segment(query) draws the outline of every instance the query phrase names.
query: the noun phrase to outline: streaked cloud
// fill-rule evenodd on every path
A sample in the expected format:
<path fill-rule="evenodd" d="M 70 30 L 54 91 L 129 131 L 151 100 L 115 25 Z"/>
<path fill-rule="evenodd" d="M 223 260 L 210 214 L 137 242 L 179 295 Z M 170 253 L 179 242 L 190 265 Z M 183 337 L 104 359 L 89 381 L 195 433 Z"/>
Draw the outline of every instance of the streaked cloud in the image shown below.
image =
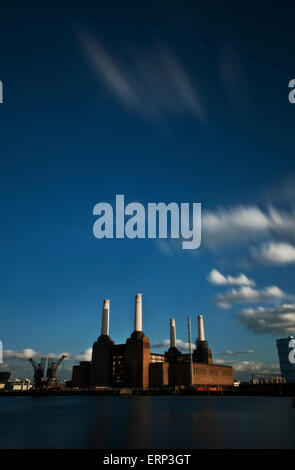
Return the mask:
<path fill-rule="evenodd" d="M 284 265 L 288 264 L 295 263 L 295 248 L 292 244 L 284 242 L 268 242 L 263 244 L 258 248 L 253 248 L 252 251 L 254 257 L 261 262 L 265 264 Z"/>
<path fill-rule="evenodd" d="M 204 212 L 202 220 L 203 236 L 203 243 L 214 246 L 227 243 L 239 243 L 258 240 L 274 235 L 281 237 L 287 236 L 295 239 L 295 211 L 282 211 L 270 206 L 266 212 L 256 206 L 237 206 L 228 209 L 222 208 L 215 211 L 210 211 Z"/>
<path fill-rule="evenodd" d="M 80 29 L 77 35 L 85 53 L 86 58 L 101 82 L 123 106 L 153 120 L 162 121 L 169 116 L 178 116 L 191 115 L 201 122 L 205 123 L 205 117 L 195 81 L 192 80 L 183 66 L 172 51 L 168 47 L 161 45 L 138 52 L 130 49 L 127 55 L 122 53 L 112 54 L 105 49 L 95 37 L 88 32 Z"/>
<path fill-rule="evenodd" d="M 254 354 L 255 351 L 252 349 L 247 349 L 249 350 L 234 351 L 228 350 L 222 351 L 217 353 L 218 356 L 233 356 L 243 354 Z"/>
<path fill-rule="evenodd" d="M 19 350 L 20 351 L 12 350 L 8 349 L 3 351 L 3 354 L 4 360 L 27 360 L 31 358 L 35 359 L 36 360 L 41 359 L 43 357 L 57 359 L 64 355 L 66 356 L 65 360 L 74 359 L 75 359 L 76 356 L 70 353 L 65 352 L 57 353 L 53 352 L 49 353 L 42 353 L 38 352 L 33 349 L 29 348 L 25 348 L 27 349 Z"/>
<path fill-rule="evenodd" d="M 282 306 L 270 308 L 267 308 L 260 306 L 256 308 L 248 308 L 238 312 L 238 317 L 241 323 L 249 330 L 256 334 L 270 334 L 274 336 L 293 335 L 295 334 L 295 304 L 283 304 Z"/>
<path fill-rule="evenodd" d="M 165 240 L 161 239 L 156 239 L 155 242 L 156 245 L 158 250 L 163 254 L 168 256 L 172 256 L 178 251 L 176 251 L 174 246 L 169 239 Z"/>
<path fill-rule="evenodd" d="M 245 73 L 244 73 L 240 57 L 235 47 L 231 44 L 225 44 L 221 47 L 219 73 L 226 94 L 232 107 L 235 111 L 238 118 L 241 118 L 241 109 L 249 106 L 250 100 L 246 77 Z"/>
<path fill-rule="evenodd" d="M 238 285 L 255 286 L 255 284 L 254 280 L 249 279 L 245 274 L 241 273 L 235 277 L 234 277 L 230 275 L 224 275 L 217 270 L 213 268 L 207 277 L 207 280 L 211 283 L 217 285 Z"/>
<path fill-rule="evenodd" d="M 152 348 L 165 348 L 165 347 L 169 348 L 170 346 L 170 341 L 169 339 L 165 339 L 162 341 L 151 345 Z M 181 350 L 188 351 L 189 349 L 189 343 L 187 342 L 185 342 L 179 339 L 176 339 L 176 346 Z M 192 342 L 192 349 L 196 348 L 195 347 L 195 346 Z"/>
<path fill-rule="evenodd" d="M 288 172 L 288 174 L 278 178 L 278 179 L 269 186 L 268 186 L 263 190 L 262 197 L 266 204 L 283 204 L 294 209 L 295 203 L 295 174 Z"/>
<path fill-rule="evenodd" d="M 279 300 L 291 298 L 292 297 L 281 290 L 281 289 L 276 286 L 272 286 L 259 289 L 254 289 L 249 286 L 243 286 L 238 289 L 233 288 L 224 293 L 218 294 L 216 297 L 215 302 L 219 307 L 224 308 L 229 308 L 232 304 L 241 303 L 254 303 L 274 301 Z"/>
<path fill-rule="evenodd" d="M 237 361 L 233 360 L 215 359 L 215 363 L 217 364 L 232 365 L 234 370 L 235 375 L 238 374 L 243 373 L 243 377 L 247 378 L 252 374 L 259 373 L 268 374 L 275 373 L 279 373 L 280 371 L 278 362 L 277 364 L 260 362 L 250 361 Z"/>
<path fill-rule="evenodd" d="M 92 353 L 92 348 L 88 348 L 85 352 L 78 354 L 75 357 L 74 355 L 74 359 L 76 362 L 85 361 L 91 361 Z"/>
<path fill-rule="evenodd" d="M 3 353 L 4 359 L 8 360 L 9 359 L 26 359 L 38 357 L 40 356 L 41 357 L 39 353 L 33 350 L 33 349 L 28 348 L 20 351 L 8 350 L 4 350 Z"/>
<path fill-rule="evenodd" d="M 266 374 L 275 373 L 279 373 L 279 364 L 265 363 L 261 362 L 247 361 L 243 361 L 239 362 L 233 363 L 233 367 L 235 372 L 245 372 L 254 374 L 257 373 L 262 373 Z"/>

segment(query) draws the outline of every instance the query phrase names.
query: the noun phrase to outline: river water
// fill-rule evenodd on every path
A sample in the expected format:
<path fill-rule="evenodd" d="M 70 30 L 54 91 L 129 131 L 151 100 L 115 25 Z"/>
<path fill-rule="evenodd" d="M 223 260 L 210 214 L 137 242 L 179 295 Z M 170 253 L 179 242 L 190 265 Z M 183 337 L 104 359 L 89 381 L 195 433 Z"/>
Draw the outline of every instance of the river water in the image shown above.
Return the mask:
<path fill-rule="evenodd" d="M 0 397 L 0 448 L 97 448 L 111 449 L 118 448 L 178 449 L 193 448 L 295 448 L 295 410 L 292 406 L 292 398 L 284 397 L 237 397 L 213 396 L 98 396 L 17 397 Z"/>

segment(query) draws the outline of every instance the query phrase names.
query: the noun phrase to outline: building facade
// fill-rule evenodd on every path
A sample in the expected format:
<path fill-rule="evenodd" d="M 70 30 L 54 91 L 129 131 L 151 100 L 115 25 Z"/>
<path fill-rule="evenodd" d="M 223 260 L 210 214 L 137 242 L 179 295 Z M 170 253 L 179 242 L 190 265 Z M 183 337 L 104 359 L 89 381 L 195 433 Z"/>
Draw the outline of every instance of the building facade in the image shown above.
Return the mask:
<path fill-rule="evenodd" d="M 176 330 L 174 318 L 170 322 L 170 348 L 163 354 L 151 353 L 150 348 L 150 340 L 142 331 L 142 294 L 136 294 L 135 300 L 134 323 L 134 331 L 124 344 L 115 344 L 109 334 L 109 324 L 110 304 L 109 300 L 105 300 L 103 306 L 101 333 L 93 345 L 91 363 L 82 362 L 73 368 L 72 386 L 84 388 L 89 387 L 98 389 L 103 387 L 114 388 L 121 388 L 125 387 L 143 389 L 151 387 L 158 388 L 170 386 L 208 385 L 233 386 L 234 380 L 232 367 L 212 364 L 212 354 L 205 339 L 203 318 L 200 314 L 198 318 L 199 335 L 196 344 L 196 348 L 192 356 L 180 352 L 176 346 Z"/>

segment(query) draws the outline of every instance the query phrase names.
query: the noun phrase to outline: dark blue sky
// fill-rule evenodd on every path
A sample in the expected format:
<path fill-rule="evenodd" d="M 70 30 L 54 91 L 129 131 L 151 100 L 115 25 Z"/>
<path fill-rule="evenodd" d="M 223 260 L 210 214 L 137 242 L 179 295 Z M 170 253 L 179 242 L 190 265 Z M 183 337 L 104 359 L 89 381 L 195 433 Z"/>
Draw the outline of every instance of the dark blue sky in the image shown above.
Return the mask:
<path fill-rule="evenodd" d="M 40 353 L 59 352 L 79 353 L 89 348 L 99 333 L 102 302 L 105 297 L 111 300 L 111 336 L 116 341 L 125 341 L 132 331 L 134 294 L 141 291 L 144 301 L 144 331 L 155 344 L 169 337 L 169 318 L 176 317 L 178 339 L 187 340 L 186 317 L 203 313 L 207 337 L 216 358 L 229 360 L 233 357 L 217 354 L 231 349 L 241 371 L 256 367 L 239 364 L 244 361 L 257 362 L 257 370 L 263 370 L 264 364 L 276 364 L 275 337 L 290 332 L 283 326 L 276 330 L 274 318 L 282 320 L 283 311 L 273 312 L 285 303 L 292 304 L 294 293 L 293 227 L 295 198 L 294 185 L 294 141 L 295 107 L 288 102 L 288 83 L 295 75 L 294 2 L 147 2 L 98 1 L 54 2 L 11 2 L 1 2 L 0 57 L 0 78 L 3 84 L 4 103 L 0 105 L 1 210 L 0 247 L 1 262 L 0 275 L 1 338 L 5 349 L 16 351 L 31 348 Z M 203 214 L 216 215 L 221 226 L 204 229 L 201 248 L 192 253 L 168 241 L 142 240 L 96 240 L 92 234 L 94 205 L 101 201 L 113 203 L 117 194 L 125 194 L 127 202 L 202 202 Z M 241 272 L 256 283 L 257 298 L 234 301 L 225 310 L 214 303 L 216 295 L 243 288 L 239 283 L 220 285 L 208 282 L 207 277 L 212 268 L 236 278 Z M 260 317 L 252 322 L 238 315 L 243 308 L 268 308 L 272 327 L 256 332 Z M 256 220 L 248 220 L 247 208 L 253 208 L 269 221 L 264 231 Z M 260 290 L 274 285 L 287 294 L 265 299 Z M 285 231 L 269 213 L 269 205 L 289 224 Z M 267 257 L 270 242 L 274 244 L 276 261 Z"/>

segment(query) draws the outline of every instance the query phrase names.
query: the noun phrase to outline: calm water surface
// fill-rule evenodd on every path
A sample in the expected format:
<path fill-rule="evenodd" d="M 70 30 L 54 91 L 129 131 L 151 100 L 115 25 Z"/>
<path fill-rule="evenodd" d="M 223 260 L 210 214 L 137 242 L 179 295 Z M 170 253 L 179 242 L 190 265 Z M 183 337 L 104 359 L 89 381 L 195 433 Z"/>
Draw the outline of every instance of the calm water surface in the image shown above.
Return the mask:
<path fill-rule="evenodd" d="M 295 410 L 292 406 L 292 398 L 284 397 L 191 397 L 156 396 L 136 397 L 130 396 L 116 397 L 64 397 L 0 397 L 0 448 L 169 448 L 295 448 Z"/>

